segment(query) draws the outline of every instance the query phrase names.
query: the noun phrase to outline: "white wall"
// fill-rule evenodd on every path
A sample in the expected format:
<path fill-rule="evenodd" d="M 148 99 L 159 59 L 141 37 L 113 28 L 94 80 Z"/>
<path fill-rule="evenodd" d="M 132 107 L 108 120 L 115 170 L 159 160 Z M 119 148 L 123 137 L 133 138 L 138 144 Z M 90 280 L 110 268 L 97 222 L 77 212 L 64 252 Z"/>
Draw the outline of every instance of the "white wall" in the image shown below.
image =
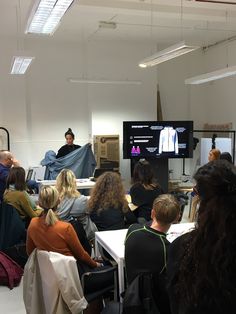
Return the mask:
<path fill-rule="evenodd" d="M 161 100 L 163 111 L 163 120 L 193 120 L 195 129 L 202 128 L 204 122 L 206 122 L 206 87 L 202 86 L 195 90 L 190 86 L 184 84 L 185 79 L 194 75 L 198 71 L 201 73 L 204 69 L 203 56 L 202 52 L 199 50 L 182 56 L 164 63 L 157 67 L 157 75 L 159 83 Z M 179 179 L 183 172 L 183 159 L 169 159 L 169 170 L 175 171 L 171 177 L 175 179 Z M 197 161 L 194 153 L 194 159 L 185 159 L 185 173 L 190 175 L 194 171 Z"/>
<path fill-rule="evenodd" d="M 163 118 L 166 120 L 194 120 L 194 129 L 202 129 L 205 123 L 216 124 L 221 124 L 233 122 L 233 129 L 235 128 L 236 112 L 235 108 L 236 90 L 236 77 L 225 78 L 217 81 L 200 85 L 184 85 L 184 80 L 190 77 L 209 72 L 226 67 L 226 64 L 232 65 L 236 65 L 236 41 L 229 43 L 215 46 L 209 49 L 204 53 L 200 50 L 164 63 L 158 67 L 158 79 L 160 87 L 160 92 L 164 115 Z M 200 155 L 199 144 L 192 159 L 186 160 L 186 174 L 194 174 L 197 164 L 197 160 Z M 174 170 L 174 178 L 179 178 L 182 172 L 182 160 L 170 160 L 169 168 Z M 200 134 L 195 134 L 196 138 Z"/>
<path fill-rule="evenodd" d="M 172 60 L 150 69 L 141 69 L 137 67 L 138 61 L 147 55 L 147 49 L 144 45 L 125 42 L 101 42 L 91 41 L 84 43 L 69 43 L 57 42 L 52 39 L 32 40 L 27 42 L 27 50 L 31 50 L 36 58 L 27 76 L 19 77 L 13 77 L 9 75 L 9 67 L 14 50 L 15 42 L 8 39 L 3 42 L 0 48 L 1 57 L 0 62 L 1 75 L 0 80 L 0 118 L 1 126 L 5 127 L 10 131 L 11 139 L 11 149 L 25 167 L 38 164 L 47 150 L 52 149 L 56 151 L 64 142 L 64 133 L 70 126 L 76 135 L 76 141 L 82 145 L 90 141 L 93 134 L 120 134 L 121 170 L 123 176 L 128 180 L 129 174 L 129 160 L 122 160 L 122 120 L 156 120 L 156 85 L 159 84 L 160 93 L 164 120 L 194 120 L 194 128 L 201 129 L 204 123 L 219 123 L 234 122 L 236 117 L 235 104 L 235 78 L 229 78 L 208 84 L 196 86 L 184 86 L 184 80 L 189 77 L 225 66 L 226 55 L 224 46 L 214 47 L 203 54 L 201 50 L 192 53 Z M 83 77 L 118 80 L 126 79 L 143 81 L 141 85 L 95 85 L 73 84 L 66 81 L 70 77 Z M 179 177 L 182 172 L 182 160 L 170 160 L 170 169 L 175 169 L 174 177 Z M 230 65 L 236 63 L 236 45 L 233 41 L 229 45 L 228 60 Z M 186 161 L 186 173 L 191 173 L 195 167 L 196 159 Z"/>
<path fill-rule="evenodd" d="M 77 142 L 82 145 L 90 141 L 93 134 L 119 134 L 122 140 L 122 120 L 150 120 L 156 118 L 156 75 L 154 70 L 143 72 L 137 67 L 138 62 L 146 52 L 142 45 L 135 45 L 119 42 L 115 43 L 111 42 L 65 43 L 56 42 L 52 39 L 48 40 L 42 39 L 42 41 L 28 41 L 26 48 L 34 54 L 36 58 L 27 75 L 22 77 L 14 77 L 9 75 L 10 57 L 14 51 L 10 40 L 6 41 L 1 49 L 3 57 L 0 66 L 4 69 L 0 82 L 1 95 L 0 99 L 1 125 L 5 127 L 10 131 L 11 139 L 11 150 L 21 162 L 24 167 L 38 164 L 47 150 L 57 150 L 64 142 L 64 133 L 70 126 L 76 135 Z M 70 77 L 81 77 L 104 78 L 114 80 L 141 80 L 143 85 L 95 85 L 73 84 L 66 81 Z M 122 174 L 128 173 L 129 161 L 121 161 L 121 168 Z"/>
<path fill-rule="evenodd" d="M 155 68 L 145 72 L 137 66 L 139 60 L 143 58 L 142 46 L 138 45 L 129 45 L 126 43 L 120 46 L 120 43 L 107 45 L 98 42 L 90 44 L 89 55 L 89 59 L 98 61 L 90 64 L 88 68 L 89 75 L 92 77 L 99 75 L 101 77 L 117 79 L 123 78 L 133 80 L 141 80 L 142 85 L 97 85 L 89 88 L 88 96 L 89 104 L 92 114 L 92 135 L 111 134 L 120 134 L 120 149 L 121 171 L 123 178 L 128 182 L 130 175 L 130 160 L 123 160 L 122 145 L 123 147 L 123 121 L 136 120 L 156 120 L 156 73 Z"/>

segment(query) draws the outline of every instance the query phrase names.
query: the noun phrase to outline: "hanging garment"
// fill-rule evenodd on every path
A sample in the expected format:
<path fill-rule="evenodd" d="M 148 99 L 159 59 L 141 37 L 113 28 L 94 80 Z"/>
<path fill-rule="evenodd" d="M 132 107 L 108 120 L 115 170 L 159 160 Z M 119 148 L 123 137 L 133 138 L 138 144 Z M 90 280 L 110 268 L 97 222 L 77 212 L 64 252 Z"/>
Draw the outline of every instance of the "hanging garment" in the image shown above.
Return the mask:
<path fill-rule="evenodd" d="M 179 150 L 178 149 L 178 138 L 177 131 L 171 127 L 164 127 L 164 129 L 160 131 L 159 146 L 159 154 L 161 154 L 163 152 L 175 152 L 175 154 L 178 154 Z"/>

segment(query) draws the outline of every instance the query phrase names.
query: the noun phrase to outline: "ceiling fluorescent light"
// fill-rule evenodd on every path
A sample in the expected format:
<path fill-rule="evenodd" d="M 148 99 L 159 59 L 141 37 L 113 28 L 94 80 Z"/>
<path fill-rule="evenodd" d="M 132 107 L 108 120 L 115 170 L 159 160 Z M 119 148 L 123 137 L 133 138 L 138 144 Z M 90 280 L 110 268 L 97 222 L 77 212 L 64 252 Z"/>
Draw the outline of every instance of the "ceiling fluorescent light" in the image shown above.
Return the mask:
<path fill-rule="evenodd" d="M 37 0 L 32 10 L 27 24 L 26 33 L 32 33 L 41 34 L 52 35 L 59 23 L 61 19 L 71 5 L 74 0 Z"/>
<path fill-rule="evenodd" d="M 69 78 L 68 81 L 72 83 L 76 83 L 93 84 L 110 84 L 127 85 L 141 85 L 142 83 L 141 81 L 131 80 L 115 80 L 99 79 L 95 79 L 75 78 Z"/>
<path fill-rule="evenodd" d="M 143 68 L 154 66 L 166 61 L 172 59 L 190 52 L 199 48 L 198 46 L 187 46 L 183 40 L 182 42 L 178 43 L 163 50 L 158 52 L 155 54 L 139 62 L 139 66 Z"/>
<path fill-rule="evenodd" d="M 212 81 L 220 79 L 227 77 L 236 75 L 236 66 L 230 66 L 232 67 L 227 67 L 219 70 L 207 73 L 201 75 L 186 79 L 185 82 L 185 84 L 201 84 Z"/>
<path fill-rule="evenodd" d="M 25 73 L 33 59 L 35 58 L 33 57 L 15 56 L 13 58 L 11 70 L 10 74 L 17 74 L 21 75 L 25 74 Z"/>

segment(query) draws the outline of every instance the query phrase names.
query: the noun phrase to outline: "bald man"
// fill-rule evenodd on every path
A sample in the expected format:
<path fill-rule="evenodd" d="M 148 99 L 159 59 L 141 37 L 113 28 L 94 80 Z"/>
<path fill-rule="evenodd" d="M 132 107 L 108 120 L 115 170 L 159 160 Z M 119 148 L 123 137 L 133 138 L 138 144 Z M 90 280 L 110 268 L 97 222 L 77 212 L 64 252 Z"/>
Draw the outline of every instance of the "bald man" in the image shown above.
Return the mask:
<path fill-rule="evenodd" d="M 3 199 L 3 195 L 6 188 L 6 180 L 9 173 L 11 167 L 19 167 L 20 165 L 19 163 L 9 151 L 0 151 L 0 203 Z"/>

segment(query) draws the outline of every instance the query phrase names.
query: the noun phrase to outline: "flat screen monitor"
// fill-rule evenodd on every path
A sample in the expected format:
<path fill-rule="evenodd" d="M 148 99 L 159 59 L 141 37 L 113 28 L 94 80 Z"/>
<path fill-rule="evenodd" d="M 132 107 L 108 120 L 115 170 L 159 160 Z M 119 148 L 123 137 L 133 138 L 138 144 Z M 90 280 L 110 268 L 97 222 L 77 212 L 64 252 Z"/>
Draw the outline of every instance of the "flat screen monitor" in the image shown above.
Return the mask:
<path fill-rule="evenodd" d="M 150 157 L 161 158 L 191 158 L 193 155 L 193 121 L 123 121 L 123 159 L 138 158 L 146 158 Z"/>

